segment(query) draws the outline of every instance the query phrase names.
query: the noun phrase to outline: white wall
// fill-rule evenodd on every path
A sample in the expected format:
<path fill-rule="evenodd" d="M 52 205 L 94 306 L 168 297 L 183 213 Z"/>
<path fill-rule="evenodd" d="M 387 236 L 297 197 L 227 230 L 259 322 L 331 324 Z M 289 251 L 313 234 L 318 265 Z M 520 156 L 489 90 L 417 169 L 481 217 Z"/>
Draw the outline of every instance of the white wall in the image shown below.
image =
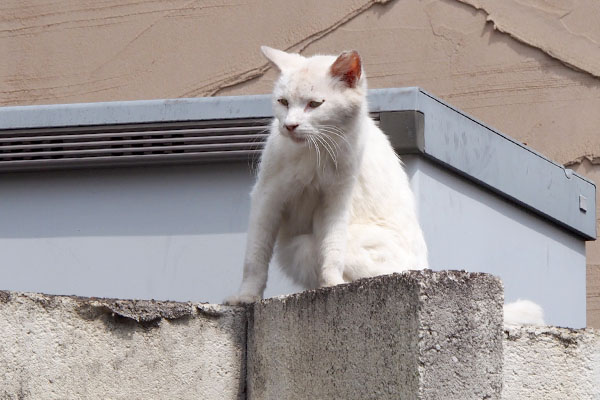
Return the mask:
<path fill-rule="evenodd" d="M 0 176 L 0 288 L 9 290 L 124 298 L 145 298 L 218 302 L 236 290 L 241 280 L 242 263 L 249 206 L 248 196 L 253 179 L 246 164 L 218 164 L 212 165 L 176 166 L 21 173 Z M 294 291 L 284 278 L 273 272 L 268 294 Z"/>
<path fill-rule="evenodd" d="M 0 176 L 0 289 L 122 298 L 145 298 L 215 302 L 236 291 L 241 279 L 250 190 L 253 180 L 248 163 L 125 168 L 5 174 Z M 490 272 L 504 279 L 506 299 L 528 298 L 542 304 L 547 314 L 547 322 L 555 325 L 585 327 L 585 244 L 560 228 L 430 163 L 414 157 L 404 157 L 420 207 L 421 220 L 430 251 L 431 269 L 461 269 Z M 272 267 L 266 295 L 270 296 L 298 291 L 276 268 Z"/>
<path fill-rule="evenodd" d="M 534 214 L 439 166 L 416 156 L 404 156 L 405 164 L 417 197 L 420 218 L 430 252 L 429 262 L 433 269 L 461 269 L 491 273 L 502 278 L 505 288 L 505 301 L 513 301 L 520 298 L 532 299 L 544 308 L 547 323 L 551 325 L 574 327 L 586 327 L 586 287 L 585 242 L 563 229 Z"/>

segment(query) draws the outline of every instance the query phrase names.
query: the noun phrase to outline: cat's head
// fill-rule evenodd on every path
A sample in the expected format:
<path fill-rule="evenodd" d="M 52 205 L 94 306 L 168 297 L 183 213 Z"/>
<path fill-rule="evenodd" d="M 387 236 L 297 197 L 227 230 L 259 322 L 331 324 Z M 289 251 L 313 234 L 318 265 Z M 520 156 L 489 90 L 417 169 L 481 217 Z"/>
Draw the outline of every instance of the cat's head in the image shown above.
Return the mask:
<path fill-rule="evenodd" d="M 308 57 L 286 52 L 264 46 L 260 48 L 264 55 L 278 68 L 281 73 L 273 91 L 273 107 L 280 133 L 298 143 L 305 143 L 313 136 L 328 136 L 343 135 L 347 128 L 366 107 L 366 79 L 362 70 L 361 58 L 356 51 L 347 51 L 337 56 L 325 56 L 319 55 Z"/>

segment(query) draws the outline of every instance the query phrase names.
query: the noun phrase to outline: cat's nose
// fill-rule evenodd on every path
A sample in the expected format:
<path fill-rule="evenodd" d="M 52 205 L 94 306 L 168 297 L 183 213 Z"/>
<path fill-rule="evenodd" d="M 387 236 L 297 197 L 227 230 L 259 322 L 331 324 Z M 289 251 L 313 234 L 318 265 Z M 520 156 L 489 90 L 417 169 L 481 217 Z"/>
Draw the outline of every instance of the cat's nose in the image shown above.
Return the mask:
<path fill-rule="evenodd" d="M 290 125 L 286 124 L 285 127 L 287 130 L 291 132 L 295 130 L 299 125 L 297 124 Z"/>

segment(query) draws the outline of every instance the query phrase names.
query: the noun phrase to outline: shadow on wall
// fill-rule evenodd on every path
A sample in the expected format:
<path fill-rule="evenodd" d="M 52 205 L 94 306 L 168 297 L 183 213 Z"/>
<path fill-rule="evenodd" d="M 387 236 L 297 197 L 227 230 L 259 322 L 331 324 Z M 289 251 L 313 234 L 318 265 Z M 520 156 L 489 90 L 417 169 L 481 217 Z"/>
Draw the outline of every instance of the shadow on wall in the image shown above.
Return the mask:
<path fill-rule="evenodd" d="M 13 173 L 3 175 L 0 187 L 0 238 L 33 238 L 56 237 L 175 235 L 241 233 L 246 231 L 249 208 L 249 193 L 254 180 L 247 163 L 229 164 L 142 167 Z"/>

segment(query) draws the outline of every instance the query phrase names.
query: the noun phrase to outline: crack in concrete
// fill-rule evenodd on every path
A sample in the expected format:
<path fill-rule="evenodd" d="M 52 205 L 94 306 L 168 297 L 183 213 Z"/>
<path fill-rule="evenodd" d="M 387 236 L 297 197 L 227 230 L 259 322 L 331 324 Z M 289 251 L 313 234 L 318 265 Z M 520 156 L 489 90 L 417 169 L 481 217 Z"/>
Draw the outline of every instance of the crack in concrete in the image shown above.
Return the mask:
<path fill-rule="evenodd" d="M 480 1 L 468 0 L 454 0 L 470 6 L 485 13 L 487 21 L 492 22 L 494 30 L 508 35 L 515 40 L 519 42 L 539 50 L 554 59 L 560 62 L 564 65 L 576 71 L 588 74 L 596 78 L 600 78 L 600 65 L 593 65 L 596 63 L 583 60 L 570 59 L 568 52 L 558 44 L 555 49 L 542 43 L 534 38 L 530 37 L 522 31 L 511 28 L 509 23 L 494 15 Z"/>
<path fill-rule="evenodd" d="M 228 88 L 250 81 L 263 75 L 270 67 L 270 63 L 266 62 L 259 66 L 245 71 L 208 84 L 188 91 L 178 96 L 180 97 L 214 96 L 224 89 Z M 371 0 L 347 14 L 333 24 L 321 30 L 311 34 L 303 38 L 299 41 L 283 50 L 292 51 L 300 53 L 310 45 L 366 11 L 376 4 L 386 4 L 393 0 Z"/>

